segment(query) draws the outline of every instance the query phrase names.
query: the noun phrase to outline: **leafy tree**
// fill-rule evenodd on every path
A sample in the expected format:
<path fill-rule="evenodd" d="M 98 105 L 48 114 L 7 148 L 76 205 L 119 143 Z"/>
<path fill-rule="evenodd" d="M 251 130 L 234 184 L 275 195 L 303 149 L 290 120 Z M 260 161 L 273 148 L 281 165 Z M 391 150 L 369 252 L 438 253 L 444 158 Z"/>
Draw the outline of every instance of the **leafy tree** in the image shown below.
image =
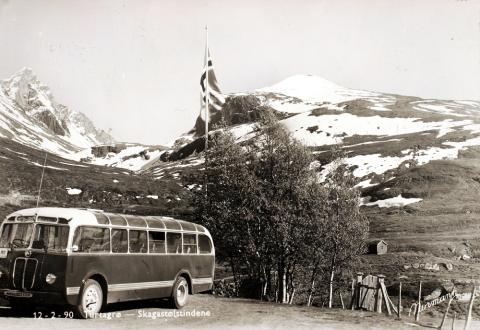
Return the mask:
<path fill-rule="evenodd" d="M 317 171 L 311 165 L 314 159 L 308 149 L 296 140 L 291 135 L 276 119 L 273 113 L 265 110 L 257 130 L 257 137 L 242 145 L 238 144 L 230 133 L 219 133 L 213 137 L 208 154 L 208 166 L 205 172 L 208 189 L 197 192 L 195 200 L 197 219 L 209 228 L 216 244 L 218 257 L 231 265 L 237 284 L 243 275 L 247 277 L 257 290 L 255 295 L 282 302 L 291 302 L 296 290 L 301 286 L 309 285 L 311 281 L 299 275 L 311 271 L 313 280 L 325 270 L 325 261 L 329 261 L 329 269 L 333 275 L 347 264 L 361 241 L 364 229 L 354 230 L 364 220 L 355 212 L 358 208 L 358 195 L 346 170 L 341 173 L 337 169 L 329 176 L 325 184 L 319 183 Z M 315 284 L 314 280 L 309 294 L 314 292 Z M 350 226 L 349 221 L 354 221 Z"/>
<path fill-rule="evenodd" d="M 336 150 L 332 150 L 332 158 L 333 168 L 330 174 L 328 175 L 324 184 L 328 193 L 326 201 L 325 214 L 323 218 L 323 225 L 327 230 L 323 230 L 323 258 L 327 261 L 326 266 L 329 276 L 329 307 L 332 308 L 333 288 L 335 275 L 341 271 L 349 268 L 355 256 L 363 253 L 365 248 L 364 243 L 368 233 L 368 220 L 360 211 L 360 194 L 358 190 L 354 188 L 355 182 L 353 175 L 346 167 L 343 163 L 344 154 Z"/>

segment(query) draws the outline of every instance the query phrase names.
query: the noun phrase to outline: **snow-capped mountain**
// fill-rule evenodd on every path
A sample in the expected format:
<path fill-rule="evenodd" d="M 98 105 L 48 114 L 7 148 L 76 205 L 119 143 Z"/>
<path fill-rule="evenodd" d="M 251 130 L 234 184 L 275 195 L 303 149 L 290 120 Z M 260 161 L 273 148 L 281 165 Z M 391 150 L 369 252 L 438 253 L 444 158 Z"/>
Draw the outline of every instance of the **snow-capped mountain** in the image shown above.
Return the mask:
<path fill-rule="evenodd" d="M 329 171 L 325 158 L 333 144 L 346 150 L 349 156 L 346 161 L 359 179 L 359 185 L 365 188 L 393 176 L 392 172 L 413 160 L 420 165 L 436 160 L 458 158 L 459 153 L 471 146 L 480 145 L 480 101 L 456 101 L 427 99 L 346 88 L 319 77 L 310 75 L 296 75 L 271 86 L 248 93 L 229 94 L 223 110 L 212 118 L 210 127 L 215 130 L 221 120 L 227 122 L 228 128 L 240 142 L 256 137 L 255 127 L 261 111 L 270 108 L 276 113 L 280 121 L 292 132 L 293 136 L 310 147 L 315 152 L 324 175 Z M 125 168 L 135 171 L 151 172 L 158 180 L 167 172 L 201 164 L 201 153 L 203 149 L 202 132 L 197 132 L 197 127 L 173 141 L 169 148 L 128 143 L 113 144 L 112 139 L 106 132 L 97 130 L 91 121 L 81 113 L 73 111 L 55 101 L 48 87 L 41 84 L 30 69 L 23 69 L 9 79 L 2 81 L 0 88 L 0 136 L 9 138 L 26 145 L 45 150 L 69 159 L 99 165 Z"/>
<path fill-rule="evenodd" d="M 257 89 L 256 94 L 261 95 L 265 95 L 270 105 L 278 110 L 294 113 L 312 109 L 325 103 L 336 104 L 361 98 L 380 98 L 387 102 L 390 100 L 387 96 L 382 98 L 381 94 L 365 91 L 350 89 L 340 86 L 321 77 L 309 75 L 295 75 L 269 87 Z M 288 108 L 283 107 L 286 103 L 290 104 Z M 300 107 L 291 106 L 296 104 Z"/>
<path fill-rule="evenodd" d="M 0 137 L 8 138 L 29 146 L 48 151 L 67 158 L 80 150 L 101 144 L 110 144 L 115 140 L 103 130 L 98 130 L 91 121 L 83 114 L 56 102 L 49 88 L 41 83 L 30 68 L 24 68 L 10 78 L 2 81 L 0 85 Z"/>
<path fill-rule="evenodd" d="M 345 161 L 359 181 L 359 187 L 368 188 L 393 179 L 398 171 L 413 162 L 419 166 L 435 160 L 456 159 L 471 146 L 480 146 L 480 101 L 456 101 L 427 99 L 344 88 L 322 78 L 310 75 L 298 75 L 286 79 L 270 87 L 262 88 L 253 92 L 229 95 L 222 111 L 223 119 L 229 125 L 228 129 L 234 134 L 239 143 L 257 136 L 255 111 L 261 111 L 267 107 L 273 109 L 283 125 L 291 131 L 294 137 L 311 148 L 316 155 L 323 176 L 329 172 L 328 153 L 334 144 L 346 150 L 348 157 Z M 183 166 L 198 164 L 198 154 L 203 148 L 202 137 L 194 128 L 190 133 L 179 138 L 175 143 L 177 147 L 165 153 L 162 158 L 183 162 Z M 165 175 L 165 168 L 176 171 L 173 161 L 167 165 L 160 162 L 148 169 L 160 178 Z M 212 117 L 211 127 L 215 130 L 215 125 L 222 117 Z"/>
<path fill-rule="evenodd" d="M 263 96 L 265 101 L 276 110 L 293 113 L 303 112 L 321 107 L 329 108 L 333 110 L 339 110 L 344 109 L 346 105 L 352 108 L 358 108 L 360 104 L 355 105 L 351 101 L 365 101 L 364 108 L 376 111 L 390 111 L 398 109 L 409 110 L 409 108 L 416 110 L 444 114 L 461 117 L 468 116 L 477 116 L 480 109 L 480 101 L 448 100 L 424 99 L 417 97 L 406 96 L 345 88 L 320 77 L 311 75 L 297 75 L 288 78 L 272 86 L 255 90 L 254 94 L 260 97 Z"/>

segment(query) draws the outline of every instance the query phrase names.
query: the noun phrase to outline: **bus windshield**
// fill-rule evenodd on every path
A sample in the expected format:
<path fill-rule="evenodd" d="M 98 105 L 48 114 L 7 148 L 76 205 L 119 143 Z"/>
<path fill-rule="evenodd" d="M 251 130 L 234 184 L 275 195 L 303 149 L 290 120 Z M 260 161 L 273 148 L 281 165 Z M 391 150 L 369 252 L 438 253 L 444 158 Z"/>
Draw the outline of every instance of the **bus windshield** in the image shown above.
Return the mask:
<path fill-rule="evenodd" d="M 20 224 L 4 224 L 0 238 L 0 248 L 10 247 L 12 246 L 15 248 L 27 248 L 30 244 L 31 239 L 33 231 L 34 224 L 18 223 Z"/>
<path fill-rule="evenodd" d="M 41 224 L 37 224 L 35 230 L 34 238 L 33 239 L 32 248 L 37 249 L 46 249 L 47 251 L 62 252 L 66 252 L 69 230 L 69 226 L 64 226 Z"/>
<path fill-rule="evenodd" d="M 45 249 L 49 251 L 60 252 L 65 252 L 66 250 L 68 238 L 69 228 L 68 226 L 62 226 L 46 224 L 20 223 L 16 224 L 5 224 L 1 233 L 0 240 L 0 248 L 10 247 L 17 248 L 28 248 L 33 237 L 32 248 L 37 249 Z"/>

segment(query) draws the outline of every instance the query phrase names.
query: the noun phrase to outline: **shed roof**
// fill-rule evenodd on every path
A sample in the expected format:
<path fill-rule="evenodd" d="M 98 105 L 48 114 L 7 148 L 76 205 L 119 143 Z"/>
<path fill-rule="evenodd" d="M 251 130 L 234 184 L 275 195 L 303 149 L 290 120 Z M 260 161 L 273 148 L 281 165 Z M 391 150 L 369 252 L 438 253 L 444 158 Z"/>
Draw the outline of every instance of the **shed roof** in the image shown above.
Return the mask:
<path fill-rule="evenodd" d="M 382 239 L 375 239 L 371 240 L 368 240 L 367 243 L 369 245 L 375 244 L 382 243 L 386 245 L 388 245 L 388 243 Z"/>

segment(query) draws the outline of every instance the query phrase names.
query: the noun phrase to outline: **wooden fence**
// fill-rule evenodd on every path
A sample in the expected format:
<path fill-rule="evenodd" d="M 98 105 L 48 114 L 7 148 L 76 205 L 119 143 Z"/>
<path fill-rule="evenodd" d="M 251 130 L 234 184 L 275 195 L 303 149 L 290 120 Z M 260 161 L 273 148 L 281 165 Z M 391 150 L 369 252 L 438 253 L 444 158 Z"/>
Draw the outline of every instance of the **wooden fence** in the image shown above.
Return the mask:
<path fill-rule="evenodd" d="M 357 273 L 356 278 L 353 279 L 350 306 L 351 310 L 360 309 L 381 313 L 384 311 L 389 315 L 395 314 L 400 320 L 402 316 L 402 283 L 399 277 L 398 300 L 396 306 L 389 296 L 384 281 L 386 276 L 380 275 L 371 275 L 363 276 L 363 273 Z M 421 314 L 429 305 L 434 306 L 431 302 L 422 305 L 422 281 L 420 281 L 418 287 L 417 303 L 413 304 L 409 311 L 409 316 L 413 308 L 416 323 L 420 323 Z M 456 291 L 454 287 L 451 292 L 439 299 L 437 303 L 448 301 L 448 304 L 443 316 L 440 324 L 436 329 L 442 329 L 446 319 L 452 301 L 456 295 Z M 474 300 L 476 296 L 476 288 L 473 284 L 465 322 L 463 330 L 466 330 L 470 328 Z M 452 329 L 457 315 L 454 313 L 452 321 Z"/>
<path fill-rule="evenodd" d="M 357 273 L 357 276 L 352 285 L 352 297 L 350 307 L 352 309 L 362 309 L 382 313 L 383 308 L 390 315 L 392 314 L 392 310 L 397 314 L 397 309 L 389 297 L 384 281 L 385 276 L 381 275 L 368 275 L 363 278 L 363 273 Z"/>

